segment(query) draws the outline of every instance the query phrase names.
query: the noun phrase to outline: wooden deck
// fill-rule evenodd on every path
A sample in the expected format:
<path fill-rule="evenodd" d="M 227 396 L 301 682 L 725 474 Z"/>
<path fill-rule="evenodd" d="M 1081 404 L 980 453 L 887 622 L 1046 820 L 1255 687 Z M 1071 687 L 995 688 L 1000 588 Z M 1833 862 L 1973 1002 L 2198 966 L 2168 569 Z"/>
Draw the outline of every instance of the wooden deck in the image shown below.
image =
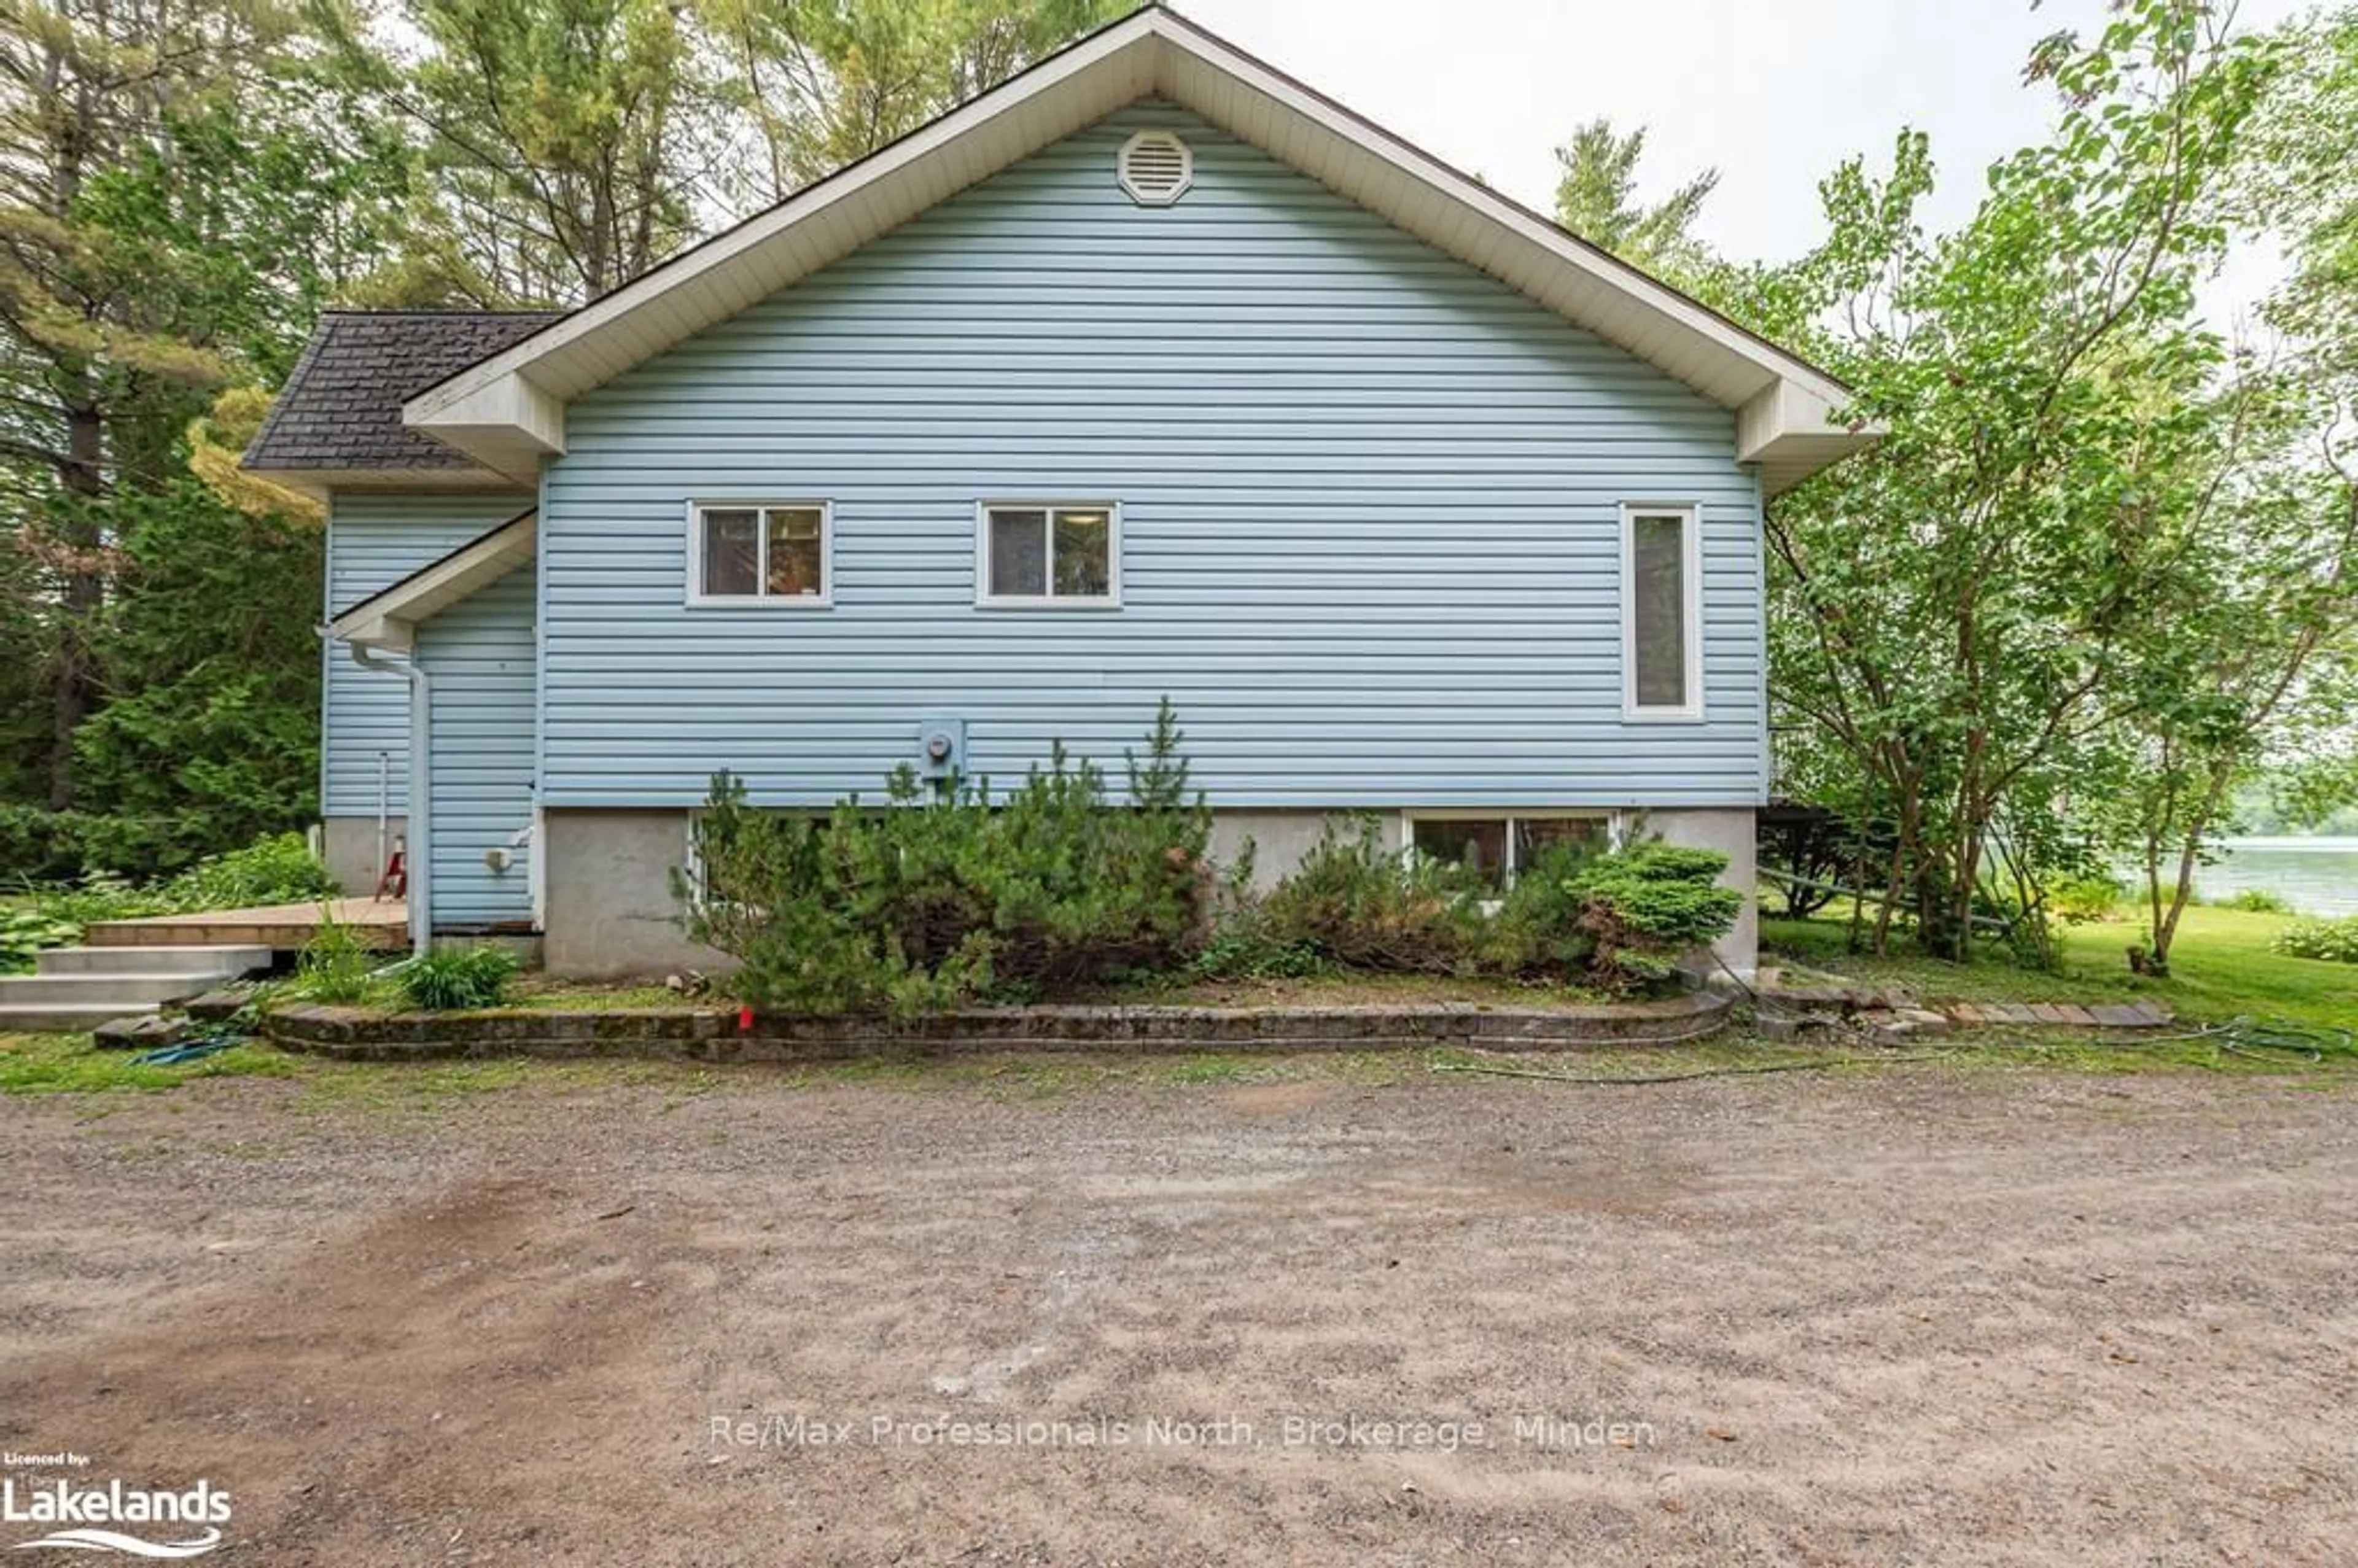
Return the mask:
<path fill-rule="evenodd" d="M 316 903 L 303 903 L 178 915 L 94 923 L 84 929 L 83 943 L 91 946 L 262 946 L 288 950 L 301 948 L 330 920 L 350 929 L 370 946 L 396 949 L 407 942 L 406 905 L 402 902 L 346 898 Z"/>

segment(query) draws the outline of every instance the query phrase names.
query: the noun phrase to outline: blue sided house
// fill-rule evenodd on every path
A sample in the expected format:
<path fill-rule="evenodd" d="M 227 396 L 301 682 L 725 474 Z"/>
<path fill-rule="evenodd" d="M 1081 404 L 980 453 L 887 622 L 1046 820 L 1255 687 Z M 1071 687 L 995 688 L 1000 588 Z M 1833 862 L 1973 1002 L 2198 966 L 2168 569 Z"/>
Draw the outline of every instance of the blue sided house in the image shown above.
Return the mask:
<path fill-rule="evenodd" d="M 907 763 L 1013 782 L 1055 743 L 1117 766 L 1171 698 L 1226 853 L 1250 838 L 1261 877 L 1281 875 L 1336 811 L 1372 811 L 1401 841 L 1507 876 L 1550 837 L 1631 830 L 1726 849 L 1746 885 L 1767 782 L 1762 503 L 1873 438 L 1839 419 L 1840 384 L 1160 6 L 1118 22 L 874 155 L 570 314 L 330 313 L 244 461 L 330 504 L 323 802 L 331 858 L 348 887 L 371 885 L 381 815 L 407 835 L 415 934 L 537 931 L 554 972 L 613 977 L 691 962 L 670 883 L 712 773 L 729 769 L 764 804 L 821 808 Z M 1749 967 L 1749 922 L 1724 955 Z"/>

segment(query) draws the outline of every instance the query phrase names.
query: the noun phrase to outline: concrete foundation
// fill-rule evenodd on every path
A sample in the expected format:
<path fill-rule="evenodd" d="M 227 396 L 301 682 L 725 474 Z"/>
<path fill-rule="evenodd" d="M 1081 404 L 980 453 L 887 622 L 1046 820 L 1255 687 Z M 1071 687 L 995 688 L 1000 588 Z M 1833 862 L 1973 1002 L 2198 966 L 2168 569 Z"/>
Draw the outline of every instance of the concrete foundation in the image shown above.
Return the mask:
<path fill-rule="evenodd" d="M 373 893 L 384 862 L 378 852 L 378 822 L 374 816 L 332 816 L 322 819 L 322 855 L 330 872 L 346 896 L 366 898 Z M 396 815 L 387 824 L 386 844 L 396 843 L 406 830 L 406 820 Z"/>
<path fill-rule="evenodd" d="M 732 965 L 727 956 L 687 940 L 669 878 L 687 855 L 687 813 L 680 810 L 552 810 L 545 814 L 547 896 L 544 953 L 546 970 L 557 976 L 590 979 L 657 978 L 687 968 L 717 974 Z M 1757 963 L 1757 914 L 1752 896 L 1755 860 L 1751 809 L 1654 809 L 1625 818 L 1633 831 L 1677 844 L 1718 849 L 1730 857 L 1725 881 L 1746 893 L 1746 908 L 1736 929 L 1716 946 L 1719 959 L 1747 979 Z M 1249 839 L 1252 847 L 1254 888 L 1264 891 L 1295 869 L 1322 835 L 1330 814 L 1311 810 L 1242 810 L 1216 813 L 1210 857 L 1223 870 L 1234 865 Z M 1386 813 L 1386 842 L 1398 843 L 1398 816 Z"/>
<path fill-rule="evenodd" d="M 672 892 L 671 872 L 686 860 L 688 815 L 681 810 L 554 810 L 546 811 L 546 915 L 542 951 L 546 972 L 565 979 L 604 979 L 658 978 L 687 968 L 713 974 L 733 967 L 728 956 L 687 940 L 681 926 L 682 907 Z"/>
<path fill-rule="evenodd" d="M 1321 811 L 1241 810 L 1216 813 L 1208 855 L 1223 871 L 1235 866 L 1249 842 L 1252 858 L 1252 888 L 1264 892 L 1293 871 L 1320 838 L 1329 820 L 1341 818 Z"/>
<path fill-rule="evenodd" d="M 1717 850 L 1727 855 L 1729 864 L 1720 881 L 1743 892 L 1746 901 L 1736 927 L 1714 947 L 1718 958 L 1748 983 L 1758 964 L 1758 926 L 1756 834 L 1755 813 L 1751 808 L 1651 809 L 1629 816 L 1629 826 L 1638 836 L 1658 838 L 1666 843 Z M 1714 972 L 1701 976 L 1706 980 L 1727 978 Z"/>

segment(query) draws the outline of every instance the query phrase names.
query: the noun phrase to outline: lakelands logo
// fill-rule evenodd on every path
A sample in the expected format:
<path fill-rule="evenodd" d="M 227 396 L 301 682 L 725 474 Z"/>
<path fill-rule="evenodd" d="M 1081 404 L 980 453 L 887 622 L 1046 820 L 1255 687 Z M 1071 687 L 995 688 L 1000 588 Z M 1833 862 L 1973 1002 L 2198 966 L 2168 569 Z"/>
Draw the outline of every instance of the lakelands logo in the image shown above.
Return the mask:
<path fill-rule="evenodd" d="M 203 1555 L 219 1547 L 224 1536 L 219 1527 L 231 1518 L 231 1496 L 202 1478 L 182 1490 L 127 1487 L 118 1478 L 103 1486 L 77 1486 L 63 1480 L 36 1485 L 0 1479 L 0 1520 L 12 1525 L 65 1526 L 38 1539 L 15 1542 L 16 1550 L 46 1548 L 114 1552 L 152 1559 L 181 1559 Z M 188 1536 L 191 1527 L 209 1527 L 189 1539 L 146 1539 L 168 1533 L 158 1526 L 169 1526 L 172 1536 Z M 142 1533 L 133 1533 L 115 1526 L 139 1526 Z"/>

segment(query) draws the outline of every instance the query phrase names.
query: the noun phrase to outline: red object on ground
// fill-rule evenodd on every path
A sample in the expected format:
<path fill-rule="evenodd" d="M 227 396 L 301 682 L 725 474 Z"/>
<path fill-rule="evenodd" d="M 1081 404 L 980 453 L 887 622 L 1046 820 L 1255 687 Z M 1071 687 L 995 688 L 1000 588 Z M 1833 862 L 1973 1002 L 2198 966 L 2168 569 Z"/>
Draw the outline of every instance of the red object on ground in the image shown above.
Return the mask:
<path fill-rule="evenodd" d="M 750 1006 L 741 1006 L 738 1021 L 738 1026 L 741 1033 L 750 1033 L 753 1026 L 753 1011 Z"/>

